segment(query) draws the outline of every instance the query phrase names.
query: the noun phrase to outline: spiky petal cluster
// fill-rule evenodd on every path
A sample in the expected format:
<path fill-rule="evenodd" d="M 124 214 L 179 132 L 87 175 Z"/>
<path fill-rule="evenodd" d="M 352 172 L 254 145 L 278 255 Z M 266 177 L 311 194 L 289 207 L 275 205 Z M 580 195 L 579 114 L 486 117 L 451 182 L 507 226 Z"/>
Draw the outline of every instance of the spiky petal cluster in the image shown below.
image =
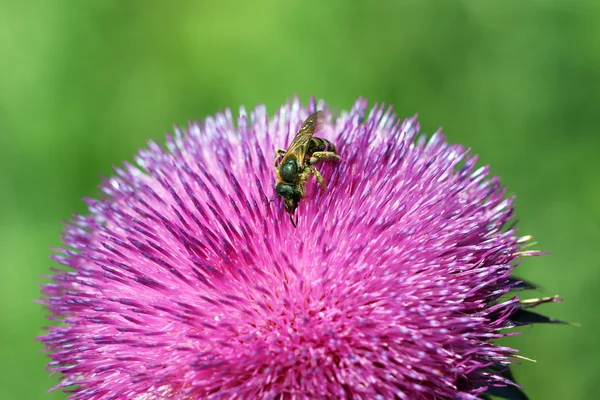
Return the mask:
<path fill-rule="evenodd" d="M 270 120 L 263 106 L 248 113 L 242 108 L 236 122 L 229 110 L 167 137 L 166 150 L 153 142 L 135 158 L 137 166 L 126 164 L 101 186 L 106 198 L 88 201 L 89 215 L 76 217 L 65 227 L 64 248 L 53 258 L 67 268 L 55 269 L 50 283 L 43 285 L 43 302 L 60 324 L 41 337 L 52 359 L 47 368 L 62 373 L 59 387 L 72 392 L 71 399 L 249 398 L 469 399 L 497 390 L 521 394 L 502 373 L 517 351 L 493 344 L 501 329 L 529 322 L 534 314 L 522 309 L 545 300 L 526 304 L 503 295 L 525 285 L 510 276 L 519 256 L 537 254 L 521 250 L 526 239 L 504 225 L 512 218 L 511 199 L 505 199 L 498 178 L 488 178 L 488 167 L 475 168 L 476 159 L 461 146 L 448 144 L 439 132 L 428 138 L 419 135 L 415 117 L 401 122 L 390 111 L 376 106 L 368 112 L 365 100 L 358 100 L 352 110 L 335 119 L 330 116 L 320 135 L 335 143 L 343 161 L 318 165 L 328 185 L 322 193 L 311 180 L 306 198 L 300 202 L 298 227 L 294 229 L 274 191 L 273 149 L 288 145 L 304 118 L 318 107 L 313 101 L 306 109 L 296 100 L 282 107 Z"/>

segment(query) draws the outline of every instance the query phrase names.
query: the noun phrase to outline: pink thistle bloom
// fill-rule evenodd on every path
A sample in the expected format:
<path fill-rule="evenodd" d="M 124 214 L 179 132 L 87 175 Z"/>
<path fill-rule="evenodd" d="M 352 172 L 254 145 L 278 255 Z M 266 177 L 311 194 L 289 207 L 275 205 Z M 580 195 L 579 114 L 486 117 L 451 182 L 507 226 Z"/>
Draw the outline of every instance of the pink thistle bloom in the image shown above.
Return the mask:
<path fill-rule="evenodd" d="M 52 257 L 66 268 L 54 268 L 50 283 L 44 284 L 42 301 L 58 324 L 40 338 L 52 359 L 47 368 L 62 375 L 58 386 L 74 399 L 234 399 L 352 398 L 357 399 L 473 399 L 496 395 L 512 399 L 526 398 L 507 371 L 518 351 L 495 344 L 495 339 L 509 335 L 505 329 L 533 322 L 558 322 L 526 310 L 540 303 L 558 301 L 558 297 L 524 300 L 512 292 L 533 287 L 510 275 L 521 257 L 540 254 L 523 249 L 530 237 L 520 236 L 510 222 L 513 218 L 512 198 L 506 198 L 498 178 L 488 176 L 488 167 L 475 168 L 476 158 L 460 145 L 449 145 L 438 131 L 430 137 L 420 136 L 416 118 L 401 121 L 383 107 L 367 108 L 366 100 L 359 99 L 351 110 L 334 119 L 328 112 L 324 129 L 316 134 L 334 143 L 342 160 L 317 165 L 328 187 L 322 192 L 312 177 L 298 208 L 298 228 L 294 228 L 274 187 L 274 148 L 287 147 L 305 117 L 326 105 L 312 101 L 306 109 L 295 99 L 270 118 L 262 105 L 249 113 L 242 107 L 236 121 L 228 110 L 166 138 L 166 149 L 152 142 L 134 158 L 137 165 L 126 164 L 100 186 L 106 195 L 102 200 L 88 199 L 89 215 L 73 217 L 63 236 L 65 247 Z"/>

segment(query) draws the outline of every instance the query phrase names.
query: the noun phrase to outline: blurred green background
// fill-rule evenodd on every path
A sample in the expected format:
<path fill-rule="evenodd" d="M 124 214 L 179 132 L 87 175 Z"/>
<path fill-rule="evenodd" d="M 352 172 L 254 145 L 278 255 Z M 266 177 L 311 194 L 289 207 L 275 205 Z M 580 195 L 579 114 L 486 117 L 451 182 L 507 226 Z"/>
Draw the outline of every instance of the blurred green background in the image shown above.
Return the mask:
<path fill-rule="evenodd" d="M 85 209 L 81 197 L 97 195 L 100 176 L 111 174 L 111 166 L 128 159 L 150 139 L 162 140 L 171 127 L 221 110 L 266 103 L 270 112 L 297 92 L 305 102 L 311 93 L 344 110 L 360 95 L 393 105 L 403 118 L 418 112 L 425 133 L 442 126 L 450 141 L 469 145 L 517 197 L 517 211 L 522 232 L 535 235 L 539 248 L 553 254 L 523 262 L 519 274 L 543 286 L 538 295 L 562 295 L 567 301 L 541 310 L 558 318 L 582 323 L 582 327 L 535 326 L 508 342 L 536 361 L 516 368 L 516 375 L 533 399 L 595 399 L 599 380 L 598 303 L 600 288 L 600 180 L 598 116 L 600 109 L 600 8 L 597 1 L 487 1 L 324 1 L 178 2 L 174 7 L 158 1 L 44 1 L 0 2 L 0 208 L 1 216 L 0 244 L 1 348 L 0 399 L 65 399 L 61 392 L 44 393 L 53 382 L 43 368 L 46 361 L 33 337 L 42 333 L 45 313 L 33 302 L 39 295 L 38 282 L 51 264 L 49 247 L 60 245 L 61 221 Z"/>

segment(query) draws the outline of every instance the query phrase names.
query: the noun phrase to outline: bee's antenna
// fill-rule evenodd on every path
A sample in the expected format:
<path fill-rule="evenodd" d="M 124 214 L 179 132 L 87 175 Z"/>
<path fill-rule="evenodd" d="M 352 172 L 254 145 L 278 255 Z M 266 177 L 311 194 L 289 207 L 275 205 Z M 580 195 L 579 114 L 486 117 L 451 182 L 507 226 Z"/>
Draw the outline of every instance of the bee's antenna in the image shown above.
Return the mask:
<path fill-rule="evenodd" d="M 296 215 L 296 221 L 294 221 L 293 217 L 290 213 L 290 220 L 295 229 L 297 226 L 298 217 Z"/>

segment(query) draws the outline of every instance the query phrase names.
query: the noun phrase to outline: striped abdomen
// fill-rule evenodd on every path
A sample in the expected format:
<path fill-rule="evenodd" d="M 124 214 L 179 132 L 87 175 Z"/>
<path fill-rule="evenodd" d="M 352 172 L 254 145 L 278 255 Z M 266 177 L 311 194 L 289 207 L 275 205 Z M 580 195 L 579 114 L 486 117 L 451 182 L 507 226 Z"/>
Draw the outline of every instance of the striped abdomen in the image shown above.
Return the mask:
<path fill-rule="evenodd" d="M 325 139 L 317 137 L 312 137 L 307 149 L 306 153 L 306 157 L 310 157 L 313 153 L 326 151 L 335 153 L 337 154 L 335 146 L 329 141 Z"/>

